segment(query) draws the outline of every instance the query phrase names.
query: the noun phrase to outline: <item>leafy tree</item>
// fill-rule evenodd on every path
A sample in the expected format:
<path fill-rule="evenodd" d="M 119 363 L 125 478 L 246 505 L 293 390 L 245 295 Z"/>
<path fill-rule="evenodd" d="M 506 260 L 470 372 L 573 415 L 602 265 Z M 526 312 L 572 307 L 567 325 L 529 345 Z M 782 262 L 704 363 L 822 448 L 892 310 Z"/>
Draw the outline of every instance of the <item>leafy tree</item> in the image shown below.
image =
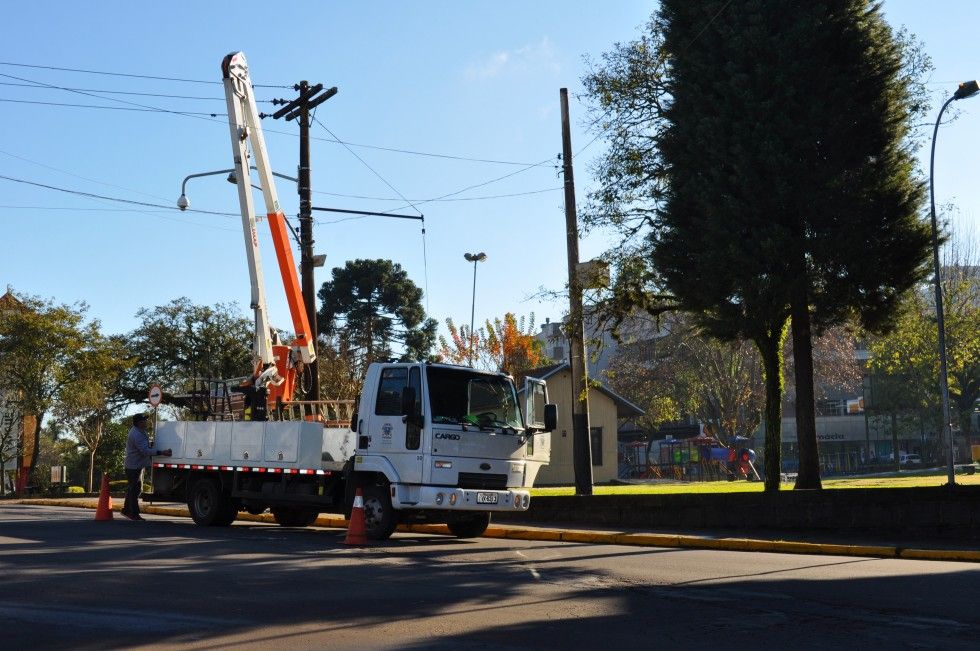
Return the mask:
<path fill-rule="evenodd" d="M 469 364 L 471 356 L 471 344 L 474 366 L 514 374 L 546 364 L 550 362 L 544 354 L 543 346 L 534 334 L 534 315 L 517 317 L 512 313 L 506 313 L 502 319 L 487 320 L 485 326 L 481 328 L 471 337 L 466 326 L 457 327 L 450 317 L 445 321 L 450 334 L 450 340 L 440 336 L 440 353 L 444 360 L 456 364 Z"/>
<path fill-rule="evenodd" d="M 318 354 L 317 363 L 319 367 L 321 398 L 326 399 L 355 399 L 361 390 L 361 377 L 349 351 L 344 342 L 340 341 L 336 346 L 321 339 L 318 343 Z"/>
<path fill-rule="evenodd" d="M 870 345 L 869 370 L 880 377 L 880 382 L 904 385 L 906 389 L 888 402 L 885 394 L 877 400 L 893 412 L 931 415 L 937 418 L 931 428 L 938 432 L 943 431 L 938 406 L 938 335 L 936 326 L 934 297 L 931 286 L 924 286 L 906 297 L 895 329 L 887 335 L 873 340 Z M 962 235 L 953 239 L 946 255 L 942 280 L 948 366 L 948 374 L 951 415 L 967 437 L 972 436 L 972 417 L 980 392 L 980 259 L 972 243 Z"/>
<path fill-rule="evenodd" d="M 426 359 L 435 341 L 437 321 L 426 317 L 422 304 L 423 291 L 412 282 L 400 265 L 389 260 L 377 259 L 373 260 L 359 259 L 345 263 L 345 267 L 332 269 L 332 281 L 324 282 L 318 294 L 322 304 L 318 314 L 318 324 L 320 332 L 349 354 L 359 379 L 370 362 L 390 358 L 399 353 L 402 360 Z"/>
<path fill-rule="evenodd" d="M 21 451 L 21 431 L 22 421 L 20 415 L 11 407 L 4 403 L 0 403 L 0 495 L 6 494 L 8 479 L 8 471 L 16 467 L 16 460 Z M 0 388 L 0 394 L 2 394 L 2 388 Z"/>
<path fill-rule="evenodd" d="M 652 430 L 662 423 L 678 419 L 683 415 L 693 415 L 723 441 L 730 441 L 736 436 L 751 436 L 760 425 L 765 388 L 759 354 L 750 341 L 721 342 L 698 334 L 688 318 L 672 315 L 665 320 L 666 335 L 622 345 L 607 374 L 613 388 L 632 401 L 646 408 L 647 414 L 640 423 Z M 834 328 L 815 341 L 818 387 L 855 387 L 860 377 L 860 367 L 855 361 L 855 339 L 841 328 Z M 791 351 L 784 349 L 785 366 L 791 366 Z"/>
<path fill-rule="evenodd" d="M 184 296 L 165 305 L 140 309 L 136 315 L 142 323 L 127 336 L 127 345 L 136 358 L 124 381 L 124 393 L 132 402 L 143 402 L 150 384 L 160 383 L 166 395 L 186 391 L 191 387 L 194 377 L 223 378 L 241 377 L 251 374 L 252 354 L 251 350 L 254 328 L 252 321 L 241 314 L 236 303 L 202 306 L 196 305 Z"/>
<path fill-rule="evenodd" d="M 85 489 L 92 493 L 97 453 L 104 440 L 105 430 L 112 417 L 129 402 L 122 390 L 122 383 L 125 373 L 135 361 L 131 356 L 122 337 L 104 337 L 98 330 L 98 323 L 92 323 L 87 328 L 84 346 L 70 363 L 67 370 L 72 380 L 62 390 L 53 413 L 85 448 L 89 459 Z"/>
<path fill-rule="evenodd" d="M 471 331 L 467 325 L 463 324 L 457 326 L 451 317 L 445 320 L 450 339 L 440 335 L 438 339 L 440 348 L 439 355 L 442 361 L 460 365 L 469 365 L 471 361 L 477 358 L 476 348 L 479 342 L 479 337 Z"/>
<path fill-rule="evenodd" d="M 792 316 L 797 419 L 801 456 L 797 488 L 820 487 L 815 431 L 811 333 L 857 317 L 867 329 L 885 326 L 901 294 L 918 280 L 929 250 L 928 228 L 915 216 L 922 200 L 922 185 L 912 179 L 913 159 L 907 131 L 919 104 L 910 88 L 908 47 L 891 33 L 878 7 L 864 0 L 831 0 L 809 3 L 748 1 L 735 10 L 722 0 L 693 3 L 665 0 L 651 24 L 650 35 L 629 46 L 619 46 L 587 83 L 614 141 L 628 148 L 606 156 L 601 189 L 592 195 L 595 221 L 616 225 L 634 244 L 636 254 L 652 253 L 652 269 L 639 266 L 616 286 L 615 298 L 637 296 L 645 303 L 665 287 L 684 310 L 693 313 L 703 332 L 725 340 L 749 339 L 759 349 L 766 376 L 766 490 L 778 490 L 782 345 Z M 867 242 L 878 242 L 875 256 L 868 256 Z"/>
<path fill-rule="evenodd" d="M 16 308 L 0 310 L 0 368 L 4 369 L 2 390 L 9 406 L 22 418 L 22 437 L 26 450 L 30 452 L 30 467 L 36 466 L 40 451 L 39 429 L 41 424 L 64 387 L 73 380 L 68 370 L 85 344 L 84 316 L 86 305 L 60 305 L 48 300 L 25 296 L 18 297 L 19 303 Z"/>

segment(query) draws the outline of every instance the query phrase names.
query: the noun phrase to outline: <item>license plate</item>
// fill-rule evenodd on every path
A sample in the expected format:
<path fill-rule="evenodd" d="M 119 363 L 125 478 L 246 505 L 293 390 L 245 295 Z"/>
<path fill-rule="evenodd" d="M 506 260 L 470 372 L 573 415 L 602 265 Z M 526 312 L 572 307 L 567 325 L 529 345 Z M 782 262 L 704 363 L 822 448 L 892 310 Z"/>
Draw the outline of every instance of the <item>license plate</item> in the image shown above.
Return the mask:
<path fill-rule="evenodd" d="M 479 504 L 498 504 L 498 494 L 489 492 L 478 492 L 476 502 Z"/>

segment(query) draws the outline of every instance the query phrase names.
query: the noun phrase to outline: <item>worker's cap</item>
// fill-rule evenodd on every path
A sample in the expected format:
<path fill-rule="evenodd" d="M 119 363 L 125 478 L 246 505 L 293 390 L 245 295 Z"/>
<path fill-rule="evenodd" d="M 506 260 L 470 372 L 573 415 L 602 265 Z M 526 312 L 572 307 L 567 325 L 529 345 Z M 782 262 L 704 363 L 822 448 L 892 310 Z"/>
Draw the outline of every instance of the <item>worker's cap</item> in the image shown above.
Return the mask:
<path fill-rule="evenodd" d="M 139 413 L 134 415 L 132 421 L 134 425 L 147 421 L 148 417 L 143 413 Z"/>

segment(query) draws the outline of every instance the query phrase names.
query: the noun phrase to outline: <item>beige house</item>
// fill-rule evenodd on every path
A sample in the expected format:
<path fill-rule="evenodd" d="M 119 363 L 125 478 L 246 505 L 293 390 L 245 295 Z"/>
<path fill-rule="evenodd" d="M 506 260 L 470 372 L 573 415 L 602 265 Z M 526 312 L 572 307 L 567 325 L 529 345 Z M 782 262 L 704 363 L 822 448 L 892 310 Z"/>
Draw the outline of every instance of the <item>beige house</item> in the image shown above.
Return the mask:
<path fill-rule="evenodd" d="M 530 370 L 522 374 L 543 380 L 547 383 L 550 402 L 558 406 L 558 426 L 551 436 L 551 463 L 540 471 L 535 485 L 574 485 L 571 371 L 569 364 L 564 363 Z M 643 410 L 594 380 L 588 396 L 594 483 L 610 482 L 618 477 L 618 447 L 617 432 L 619 419 L 642 415 Z"/>

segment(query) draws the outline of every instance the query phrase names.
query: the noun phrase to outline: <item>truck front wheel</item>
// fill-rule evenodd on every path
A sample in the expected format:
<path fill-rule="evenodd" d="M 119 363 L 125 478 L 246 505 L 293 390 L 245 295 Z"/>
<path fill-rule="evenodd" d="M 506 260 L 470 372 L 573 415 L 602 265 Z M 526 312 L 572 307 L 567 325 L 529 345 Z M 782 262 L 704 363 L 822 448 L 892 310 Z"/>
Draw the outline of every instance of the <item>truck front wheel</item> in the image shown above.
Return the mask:
<path fill-rule="evenodd" d="M 365 524 L 365 534 L 368 539 L 375 540 L 386 540 L 391 536 L 397 525 L 397 515 L 391 503 L 390 494 L 387 486 L 370 485 L 364 487 L 363 493 Z"/>
<path fill-rule="evenodd" d="M 187 501 L 188 507 L 192 518 L 196 524 L 203 526 L 228 526 L 234 518 L 234 513 L 231 519 L 228 518 L 230 507 L 214 480 L 207 478 L 203 478 L 196 481 L 191 488 Z"/>
<path fill-rule="evenodd" d="M 468 538 L 479 537 L 485 532 L 489 525 L 491 517 L 490 512 L 484 513 L 468 513 L 464 515 L 457 515 L 448 521 L 447 525 L 451 533 L 459 538 Z"/>

